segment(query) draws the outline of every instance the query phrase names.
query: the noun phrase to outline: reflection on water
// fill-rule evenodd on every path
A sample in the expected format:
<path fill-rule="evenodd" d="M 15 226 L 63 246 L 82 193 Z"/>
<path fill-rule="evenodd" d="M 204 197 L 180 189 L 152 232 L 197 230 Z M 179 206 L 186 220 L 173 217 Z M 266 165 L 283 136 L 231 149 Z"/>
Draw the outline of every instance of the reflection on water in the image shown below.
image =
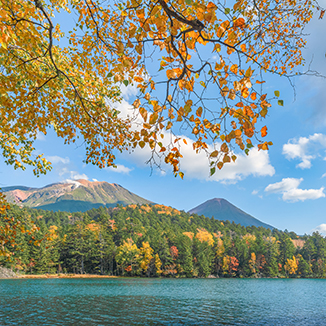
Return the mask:
<path fill-rule="evenodd" d="M 0 325 L 326 325 L 326 280 L 232 279 L 134 279 L 34 279 L 0 280 Z"/>

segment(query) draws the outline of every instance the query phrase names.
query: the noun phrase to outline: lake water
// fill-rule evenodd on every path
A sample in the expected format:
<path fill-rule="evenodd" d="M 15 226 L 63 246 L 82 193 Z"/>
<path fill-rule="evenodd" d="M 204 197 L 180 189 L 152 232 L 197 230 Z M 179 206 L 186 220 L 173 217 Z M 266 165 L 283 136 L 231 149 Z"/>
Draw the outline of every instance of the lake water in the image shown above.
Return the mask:
<path fill-rule="evenodd" d="M 24 279 L 0 280 L 0 325 L 187 325 L 326 325 L 326 280 L 282 279 L 156 279 L 122 278 L 120 279 Z"/>

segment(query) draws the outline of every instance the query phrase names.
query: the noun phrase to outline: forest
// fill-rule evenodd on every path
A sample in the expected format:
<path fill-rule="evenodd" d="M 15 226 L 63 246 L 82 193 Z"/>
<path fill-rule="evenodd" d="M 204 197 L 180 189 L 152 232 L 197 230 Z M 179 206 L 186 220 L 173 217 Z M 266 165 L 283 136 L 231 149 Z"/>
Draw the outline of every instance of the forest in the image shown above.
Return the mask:
<path fill-rule="evenodd" d="M 56 212 L 24 208 L 13 206 L 7 213 L 13 221 L 18 215 L 21 221 L 25 220 L 24 227 L 17 227 L 15 242 L 7 241 L 6 246 L 10 255 L 0 256 L 0 265 L 27 274 L 65 273 L 113 275 L 120 276 L 193 278 L 194 277 L 236 277 L 322 278 L 326 278 L 326 238 L 317 232 L 310 235 L 299 236 L 293 232 L 267 229 L 260 227 L 246 227 L 226 221 L 221 221 L 203 216 L 193 215 L 162 205 L 130 205 L 111 208 L 102 207 L 81 213 Z"/>

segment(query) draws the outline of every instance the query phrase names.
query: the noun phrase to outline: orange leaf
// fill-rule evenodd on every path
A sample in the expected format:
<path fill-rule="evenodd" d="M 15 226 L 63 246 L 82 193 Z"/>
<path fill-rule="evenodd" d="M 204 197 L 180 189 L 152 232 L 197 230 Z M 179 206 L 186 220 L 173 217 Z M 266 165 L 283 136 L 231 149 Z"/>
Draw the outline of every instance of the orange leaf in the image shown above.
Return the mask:
<path fill-rule="evenodd" d="M 176 77 L 175 71 L 170 69 L 169 68 L 166 72 L 167 77 L 170 79 L 172 79 Z"/>
<path fill-rule="evenodd" d="M 237 74 L 238 70 L 238 66 L 235 64 L 234 64 L 230 67 L 230 71 L 235 74 Z"/>
<path fill-rule="evenodd" d="M 239 28 L 243 29 L 245 24 L 245 20 L 242 18 L 238 18 L 238 19 L 234 21 L 234 26 L 237 27 L 241 27 Z"/>
<path fill-rule="evenodd" d="M 267 135 L 267 128 L 265 125 L 261 130 L 261 136 L 264 137 Z"/>
<path fill-rule="evenodd" d="M 256 99 L 256 93 L 251 93 L 251 95 L 250 96 L 253 101 L 257 100 Z"/>
<path fill-rule="evenodd" d="M 214 3 L 210 2 L 207 4 L 207 9 L 208 11 L 215 10 L 216 6 Z"/>

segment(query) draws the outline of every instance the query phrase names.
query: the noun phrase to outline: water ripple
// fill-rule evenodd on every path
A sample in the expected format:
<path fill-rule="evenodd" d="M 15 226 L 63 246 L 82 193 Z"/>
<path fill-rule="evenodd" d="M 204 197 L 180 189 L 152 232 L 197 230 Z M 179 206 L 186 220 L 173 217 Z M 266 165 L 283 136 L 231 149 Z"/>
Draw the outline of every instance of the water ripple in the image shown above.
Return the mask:
<path fill-rule="evenodd" d="M 326 325 L 326 280 L 297 280 L 207 279 L 51 279 L 29 280 L 0 280 L 0 325 L 163 325 L 305 325 Z"/>

